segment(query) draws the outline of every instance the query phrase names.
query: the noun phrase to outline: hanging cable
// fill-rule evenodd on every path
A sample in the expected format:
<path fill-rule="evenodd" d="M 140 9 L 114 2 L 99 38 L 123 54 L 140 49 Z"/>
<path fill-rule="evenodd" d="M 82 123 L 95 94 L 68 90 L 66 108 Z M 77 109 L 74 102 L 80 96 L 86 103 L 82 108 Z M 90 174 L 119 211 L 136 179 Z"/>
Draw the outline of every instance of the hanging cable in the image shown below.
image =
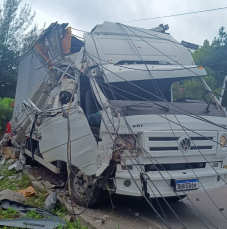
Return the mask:
<path fill-rule="evenodd" d="M 94 40 L 94 37 L 93 40 L 96 48 L 97 54 L 98 52 L 98 48 L 97 50 L 96 44 Z M 158 189 L 158 191 L 163 198 L 165 200 L 161 193 L 159 191 Z M 182 224 L 182 221 L 178 218 L 178 221 L 179 219 Z M 99 54 L 98 53 L 98 55 L 99 55 Z M 101 64 L 101 61 L 100 62 Z M 113 126 L 114 128 L 114 125 Z M 152 183 L 153 183 L 153 182 L 152 181 Z M 170 206 L 169 205 L 169 207 L 170 207 Z M 175 212 L 174 211 L 174 213 L 175 213 Z M 177 217 L 178 217 L 178 216 L 177 215 Z M 183 226 L 184 226 L 184 225 L 183 224 Z"/>
<path fill-rule="evenodd" d="M 222 10 L 227 9 L 227 7 L 223 7 L 219 8 L 216 8 L 204 10 L 197 11 L 184 13 L 169 15 L 156 17 L 150 18 L 141 19 L 126 21 L 121 22 L 121 23 L 128 22 L 134 22 L 147 20 L 151 20 L 165 18 L 180 16 L 194 14 L 202 13 L 207 12 Z"/>
<path fill-rule="evenodd" d="M 209 198 L 219 211 L 219 209 L 218 207 L 207 192 L 206 190 L 199 179 L 194 170 L 191 166 L 191 165 L 188 161 L 188 160 L 183 152 L 182 151 L 182 155 L 185 159 L 190 168 L 197 179 L 203 188 L 203 189 Z M 202 153 L 196 145 L 192 139 L 191 140 L 193 144 L 199 152 L 204 158 L 208 164 L 209 164 L 211 168 L 213 168 L 208 162 L 206 158 L 204 157 Z M 152 76 L 152 81 L 154 80 L 155 83 L 158 88 L 160 93 L 164 100 L 164 97 L 156 82 L 154 78 Z M 173 134 L 176 139 L 177 139 L 172 127 L 169 121 L 168 122 L 168 123 Z M 136 48 L 133 42 L 130 37 L 124 29 L 125 34 L 126 33 L 134 47 L 135 48 Z M 186 135 L 190 138 L 190 137 L 187 132 L 186 132 L 184 128 L 183 129 Z M 175 114 L 174 115 L 174 116 L 178 122 L 180 124 L 181 124 Z M 142 57 L 138 51 L 138 54 L 142 61 L 143 61 Z M 178 147 L 180 147 L 179 143 L 180 142 L 176 141 L 178 145 Z M 223 216 L 227 219 L 223 213 L 221 212 Z M 217 175 L 220 175 L 217 173 L 216 171 Z M 167 105 L 168 107 L 168 102 Z M 167 118 L 166 114 L 165 115 Z"/>
<path fill-rule="evenodd" d="M 178 196 L 180 200 L 181 199 L 177 193 L 175 193 Z M 169 185 L 168 182 L 166 181 L 167 185 Z M 194 204 L 190 201 L 193 205 L 195 207 Z M 108 83 L 109 87 L 111 86 Z M 197 216 L 198 219 L 201 219 Z M 128 122 L 125 120 L 126 123 Z M 162 176 L 163 177 L 163 179 L 166 179 Z M 192 213 L 194 214 L 193 210 Z M 203 223 L 203 221 L 200 220 Z M 149 155 L 151 157 L 151 155 Z M 167 172 L 171 176 L 169 173 Z M 188 209 L 191 210 L 191 209 Z M 157 169 L 159 171 L 159 170 Z M 113 93 L 113 92 L 112 92 Z M 124 117 L 124 116 L 123 117 Z M 124 118 L 125 119 L 125 118 Z M 113 124 L 112 125 L 113 125 Z M 143 149 L 144 150 L 144 149 Z M 152 162 L 153 163 L 153 162 Z M 156 167 L 156 166 L 155 166 Z M 163 166 L 162 166 L 163 167 Z M 165 170 L 165 169 L 164 170 Z M 162 174 L 161 175 L 162 175 Z M 152 181 L 151 182 L 152 182 Z M 212 223 L 211 223 L 212 224 Z M 205 226 L 206 226 L 206 225 Z"/>
<path fill-rule="evenodd" d="M 112 71 L 102 65 L 102 68 L 115 75 L 126 82 L 127 82 L 137 88 L 157 98 L 162 100 L 162 101 L 170 103 L 170 105 L 175 107 L 189 114 L 191 115 L 188 115 L 178 110 L 177 112 L 199 120 L 202 121 L 206 122 L 210 124 L 226 130 L 227 130 L 224 126 L 219 125 L 204 118 L 184 109 L 166 100 L 164 100 L 158 96 L 146 90 L 135 84 L 130 81 L 129 81 Z M 154 104 L 155 104 L 155 102 L 151 100 L 146 99 L 142 98 L 145 100 L 149 101 Z M 89 53 L 88 55 L 91 60 L 93 58 L 89 56 Z M 170 110 L 175 111 L 177 111 L 171 108 Z M 134 95 L 138 97 L 140 96 Z M 95 60 L 94 62 L 96 62 L 98 64 Z M 123 89 L 118 89 L 121 90 Z M 130 92 L 129 94 L 131 94 Z"/>

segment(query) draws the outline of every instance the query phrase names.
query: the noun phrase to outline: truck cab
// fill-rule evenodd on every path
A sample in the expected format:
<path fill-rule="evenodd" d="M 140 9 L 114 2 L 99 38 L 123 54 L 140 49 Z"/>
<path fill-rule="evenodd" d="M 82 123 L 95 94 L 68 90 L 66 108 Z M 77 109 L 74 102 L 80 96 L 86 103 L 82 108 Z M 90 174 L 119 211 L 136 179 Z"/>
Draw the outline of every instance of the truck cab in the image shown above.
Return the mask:
<path fill-rule="evenodd" d="M 37 148 L 35 157 L 53 167 L 58 162 L 63 162 L 71 165 L 70 182 L 73 200 L 84 206 L 91 206 L 97 202 L 102 189 L 116 194 L 154 198 L 159 197 L 183 197 L 190 193 L 201 192 L 218 188 L 225 184 L 227 170 L 222 166 L 227 154 L 227 123 L 226 114 L 218 100 L 204 80 L 206 73 L 204 68 L 195 64 L 190 51 L 166 33 L 162 26 L 152 29 L 145 29 L 127 26 L 117 23 L 104 22 L 103 24 L 95 26 L 90 33 L 84 33 L 84 43 L 73 53 L 63 54 L 64 61 L 59 60 L 54 69 L 62 74 L 53 73 L 49 78 L 56 80 L 50 85 L 54 87 L 45 98 L 43 104 L 39 107 L 29 99 L 24 104 L 27 113 L 31 114 L 29 126 L 25 134 L 28 138 L 25 152 L 31 156 Z M 67 120 L 64 116 L 64 111 L 68 114 L 70 125 L 71 158 L 69 162 L 68 153 L 69 133 L 67 129 Z M 66 103 L 62 105 L 59 99 L 65 90 L 73 97 Z M 75 87 L 67 88 L 70 83 Z M 38 59 L 43 59 L 39 52 Z M 33 150 L 30 144 L 34 144 Z M 45 83 L 50 84 L 50 80 Z"/>

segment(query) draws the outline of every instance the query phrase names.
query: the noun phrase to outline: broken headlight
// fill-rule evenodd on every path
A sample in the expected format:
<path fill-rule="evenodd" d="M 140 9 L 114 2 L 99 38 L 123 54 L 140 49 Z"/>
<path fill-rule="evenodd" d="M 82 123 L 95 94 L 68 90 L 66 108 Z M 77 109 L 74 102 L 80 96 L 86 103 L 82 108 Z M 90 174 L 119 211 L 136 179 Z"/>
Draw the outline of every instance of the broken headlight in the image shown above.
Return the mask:
<path fill-rule="evenodd" d="M 124 150 L 125 149 L 134 149 L 136 145 L 136 142 L 134 138 L 132 137 L 134 136 L 128 135 L 122 135 L 117 137 L 116 137 L 114 142 L 115 144 L 115 146 L 116 148 Z"/>

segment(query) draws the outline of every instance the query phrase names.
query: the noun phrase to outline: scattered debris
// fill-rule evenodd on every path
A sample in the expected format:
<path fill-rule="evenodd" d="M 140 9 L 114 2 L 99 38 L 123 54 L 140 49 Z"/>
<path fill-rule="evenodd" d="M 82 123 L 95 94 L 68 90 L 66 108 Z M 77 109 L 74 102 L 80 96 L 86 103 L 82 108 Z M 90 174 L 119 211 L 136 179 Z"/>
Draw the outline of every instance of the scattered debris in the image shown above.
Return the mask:
<path fill-rule="evenodd" d="M 8 166 L 9 165 L 13 164 L 16 160 L 14 159 L 10 159 L 8 160 L 7 161 Z"/>
<path fill-rule="evenodd" d="M 8 176 L 8 179 L 11 180 L 18 178 L 17 177 L 17 175 L 13 175 L 15 176 Z"/>
<path fill-rule="evenodd" d="M 52 185 L 50 182 L 46 181 L 41 181 L 42 183 L 46 188 L 46 190 L 50 190 L 55 188 L 55 185 Z"/>
<path fill-rule="evenodd" d="M 6 160 L 4 158 L 0 163 L 1 165 L 5 165 L 4 164 Z"/>
<path fill-rule="evenodd" d="M 53 216 L 53 214 L 45 210 L 35 207 L 28 205 L 23 204 L 18 202 L 9 200 L 7 199 L 3 199 L 0 203 L 0 207 L 5 209 L 12 208 L 14 209 L 22 214 L 26 215 L 28 211 L 29 212 L 32 211 L 36 211 L 36 213 L 41 215 L 43 217 L 48 217 Z"/>
<path fill-rule="evenodd" d="M 221 207 L 221 208 L 218 209 L 221 211 L 223 211 L 225 209 Z"/>
<path fill-rule="evenodd" d="M 7 189 L 3 191 L 0 194 L 0 201 L 5 199 L 18 202 L 21 203 L 25 202 L 26 199 L 25 198 L 22 194 L 18 193 L 18 192 Z"/>
<path fill-rule="evenodd" d="M 52 192 L 47 192 L 45 195 L 45 197 L 49 197 L 47 196 Z"/>
<path fill-rule="evenodd" d="M 36 195 L 37 195 L 37 193 L 32 186 L 29 186 L 29 187 L 23 190 L 19 190 L 18 192 L 20 193 L 25 197 L 30 197 Z"/>
<path fill-rule="evenodd" d="M 199 198 L 196 198 L 196 201 L 199 201 Z"/>
<path fill-rule="evenodd" d="M 31 169 L 32 168 L 31 165 L 24 165 L 24 169 Z"/>
<path fill-rule="evenodd" d="M 25 156 L 21 153 L 20 154 L 19 159 L 22 164 L 25 165 L 26 164 L 26 160 Z"/>
<path fill-rule="evenodd" d="M 103 220 L 95 220 L 95 223 L 102 224 L 104 223 Z"/>
<path fill-rule="evenodd" d="M 10 147 L 4 146 L 3 149 L 3 155 L 4 159 L 7 159 L 11 157 L 12 151 L 12 147 Z"/>
<path fill-rule="evenodd" d="M 44 189 L 44 187 L 42 183 L 38 181 L 32 181 L 32 185 L 34 188 L 35 189 L 38 191 L 43 191 Z"/>
<path fill-rule="evenodd" d="M 137 217 L 141 214 L 139 213 L 138 213 L 133 214 Z"/>
<path fill-rule="evenodd" d="M 35 178 L 38 180 L 42 180 L 42 178 L 43 177 L 39 176 Z"/>
<path fill-rule="evenodd" d="M 111 217 L 108 215 L 103 215 L 102 219 L 106 221 L 107 220 Z"/>
<path fill-rule="evenodd" d="M 57 193 L 55 192 L 53 192 L 49 194 L 45 202 L 45 204 L 44 209 L 48 211 L 50 211 L 56 206 L 57 202 Z"/>
<path fill-rule="evenodd" d="M 23 170 L 23 166 L 21 162 L 17 161 L 16 163 L 10 165 L 8 168 L 9 171 L 15 168 L 17 172 L 18 171 L 22 171 Z M 13 160 L 15 159 L 11 159 L 9 160 Z"/>
<path fill-rule="evenodd" d="M 63 226 L 66 225 L 66 222 L 62 219 L 56 216 L 52 216 L 52 217 L 36 220 L 37 219 L 27 218 L 22 218 L 11 220 L 0 220 L 0 225 L 3 226 L 15 227 L 22 228 L 40 229 L 41 228 L 48 229 L 52 229 L 59 225 Z"/>

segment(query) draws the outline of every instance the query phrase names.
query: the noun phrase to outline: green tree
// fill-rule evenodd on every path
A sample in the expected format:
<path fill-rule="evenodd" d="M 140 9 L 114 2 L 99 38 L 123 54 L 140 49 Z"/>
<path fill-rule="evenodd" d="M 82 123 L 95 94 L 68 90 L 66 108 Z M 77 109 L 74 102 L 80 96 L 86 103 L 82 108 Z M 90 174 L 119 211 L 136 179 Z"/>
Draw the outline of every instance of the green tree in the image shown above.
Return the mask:
<path fill-rule="evenodd" d="M 9 46 L 3 45 L 5 44 L 0 43 L 0 97 L 5 98 L 3 97 L 7 97 L 14 98 L 15 94 L 17 80 L 18 64 L 19 53 L 9 49 Z"/>
<path fill-rule="evenodd" d="M 40 32 L 36 24 L 33 24 L 34 19 L 35 15 L 35 12 L 32 12 L 31 6 L 29 4 L 25 4 L 20 7 L 22 0 L 4 0 L 3 5 L 0 5 L 0 43 L 9 46 L 11 50 L 18 51 L 26 51 L 34 40 L 38 38 Z M 30 40 L 32 41 L 29 44 L 28 41 Z"/>
<path fill-rule="evenodd" d="M 4 0 L 2 5 L 0 5 L 0 98 L 9 97 L 14 98 L 15 95 L 17 78 L 18 64 L 19 57 L 31 48 L 32 44 L 37 40 L 41 30 L 38 29 L 37 25 L 33 23 L 35 16 L 35 12 L 33 12 L 30 5 L 28 4 L 21 5 L 22 0 Z"/>
<path fill-rule="evenodd" d="M 12 103 L 14 100 L 15 99 L 7 98 L 0 98 L 0 112 L 1 110 L 0 115 L 0 130 L 4 130 L 6 126 L 6 122 L 10 120 L 12 118 L 13 108 L 11 107 Z"/>
<path fill-rule="evenodd" d="M 204 66 L 207 72 L 208 76 L 204 77 L 205 80 L 210 87 L 216 94 L 220 94 L 221 89 L 223 82 L 224 79 L 227 74 L 227 35 L 223 26 L 219 30 L 219 36 L 214 38 L 214 39 L 211 43 L 207 40 L 204 41 L 203 46 L 193 53 L 193 57 L 196 64 Z M 223 99 L 223 105 L 227 107 L 227 93 L 225 93 Z"/>

